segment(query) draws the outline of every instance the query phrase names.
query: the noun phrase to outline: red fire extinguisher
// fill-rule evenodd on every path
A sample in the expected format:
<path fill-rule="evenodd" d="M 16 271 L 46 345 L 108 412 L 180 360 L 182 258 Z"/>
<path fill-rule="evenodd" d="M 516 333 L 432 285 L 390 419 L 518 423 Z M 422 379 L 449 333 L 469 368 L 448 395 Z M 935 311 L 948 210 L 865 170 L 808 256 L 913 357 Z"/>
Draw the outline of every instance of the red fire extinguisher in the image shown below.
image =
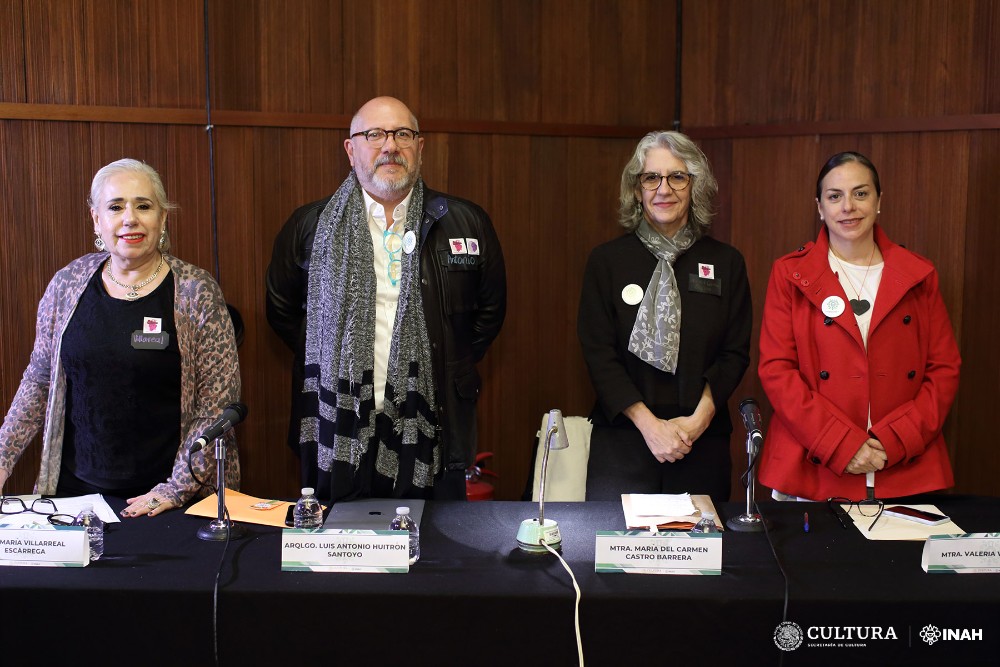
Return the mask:
<path fill-rule="evenodd" d="M 478 454 L 473 465 L 466 469 L 466 485 L 467 499 L 470 501 L 494 500 L 494 489 L 493 485 L 483 479 L 484 476 L 488 477 L 499 478 L 498 474 L 482 466 L 481 463 L 492 456 L 492 452 L 484 452 Z"/>

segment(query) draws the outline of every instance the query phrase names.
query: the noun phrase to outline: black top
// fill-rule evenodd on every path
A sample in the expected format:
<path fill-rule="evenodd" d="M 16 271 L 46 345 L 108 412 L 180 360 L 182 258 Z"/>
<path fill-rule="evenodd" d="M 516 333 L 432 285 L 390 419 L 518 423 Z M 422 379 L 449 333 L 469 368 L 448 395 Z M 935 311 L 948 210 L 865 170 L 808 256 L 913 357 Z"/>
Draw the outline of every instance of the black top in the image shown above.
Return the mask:
<path fill-rule="evenodd" d="M 604 244 L 592 251 L 584 275 L 578 320 L 578 333 L 598 401 L 590 417 L 595 424 L 631 427 L 631 422 L 621 411 L 640 400 L 661 420 L 693 413 L 707 381 L 711 388 L 717 412 L 706 433 L 724 435 L 733 431 L 726 403 L 740 382 L 749 363 L 749 348 L 752 325 L 752 306 L 744 258 L 734 247 L 704 236 L 676 260 L 674 268 L 681 299 L 680 347 L 676 374 L 670 374 L 653 367 L 627 350 L 639 305 L 624 302 L 623 288 L 635 284 L 645 292 L 658 260 L 649 252 L 633 232 Z M 709 277 L 698 276 L 707 270 Z"/>
<path fill-rule="evenodd" d="M 67 380 L 65 433 L 60 473 L 60 486 L 65 487 L 64 481 L 79 480 L 96 490 L 114 495 L 124 489 L 142 488 L 147 490 L 170 477 L 180 438 L 181 363 L 174 320 L 174 279 L 172 273 L 151 293 L 134 301 L 117 300 L 107 294 L 99 270 L 89 282 L 63 335 L 60 356 Z M 153 335 L 134 343 L 133 333 L 143 334 L 143 323 L 152 318 L 160 318 L 160 329 L 170 337 L 165 349 L 137 349 L 134 345 L 148 345 Z"/>

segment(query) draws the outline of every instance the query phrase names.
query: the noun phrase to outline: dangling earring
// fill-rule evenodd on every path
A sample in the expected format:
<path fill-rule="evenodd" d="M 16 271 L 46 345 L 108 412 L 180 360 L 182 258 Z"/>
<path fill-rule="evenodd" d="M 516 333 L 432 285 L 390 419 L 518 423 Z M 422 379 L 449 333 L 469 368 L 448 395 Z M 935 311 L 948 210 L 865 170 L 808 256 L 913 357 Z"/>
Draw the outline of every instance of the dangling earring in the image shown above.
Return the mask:
<path fill-rule="evenodd" d="M 103 240 L 100 236 L 95 234 L 94 244 L 98 251 L 105 251 L 105 244 Z"/>
<path fill-rule="evenodd" d="M 161 234 L 158 243 L 158 250 L 163 251 L 166 244 L 167 234 L 165 226 L 161 231 Z"/>

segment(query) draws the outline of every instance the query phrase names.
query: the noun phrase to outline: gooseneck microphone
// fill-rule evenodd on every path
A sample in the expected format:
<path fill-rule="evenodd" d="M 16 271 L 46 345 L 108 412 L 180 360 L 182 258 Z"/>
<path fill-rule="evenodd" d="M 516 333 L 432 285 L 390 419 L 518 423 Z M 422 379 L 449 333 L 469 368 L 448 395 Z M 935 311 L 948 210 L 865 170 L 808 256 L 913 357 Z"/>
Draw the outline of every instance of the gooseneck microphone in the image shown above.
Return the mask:
<path fill-rule="evenodd" d="M 756 401 L 752 398 L 747 398 L 740 402 L 739 408 L 748 437 L 756 447 L 760 448 L 763 444 L 762 421 L 758 405 Z"/>
<path fill-rule="evenodd" d="M 219 418 L 196 440 L 189 450 L 189 454 L 193 454 L 199 451 L 211 441 L 221 436 L 246 417 L 248 410 L 245 404 L 237 402 L 226 407 Z"/>
<path fill-rule="evenodd" d="M 748 458 L 747 470 L 740 478 L 746 489 L 746 508 L 743 514 L 730 518 L 725 524 L 734 531 L 749 532 L 765 530 L 764 522 L 756 507 L 754 496 L 755 474 L 757 463 L 757 458 L 763 444 L 763 423 L 757 402 L 752 398 L 747 398 L 740 402 L 739 407 L 747 434 L 746 443 Z"/>

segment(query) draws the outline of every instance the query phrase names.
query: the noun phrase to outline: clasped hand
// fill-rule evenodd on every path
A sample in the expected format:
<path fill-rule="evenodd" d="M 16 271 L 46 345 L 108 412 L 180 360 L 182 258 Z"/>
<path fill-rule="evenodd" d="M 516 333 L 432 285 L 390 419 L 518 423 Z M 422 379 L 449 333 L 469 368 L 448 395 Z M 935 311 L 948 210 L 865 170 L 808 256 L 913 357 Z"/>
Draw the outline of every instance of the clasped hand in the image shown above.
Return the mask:
<path fill-rule="evenodd" d="M 852 474 L 864 474 L 881 470 L 886 466 L 887 460 L 887 455 L 883 447 L 879 441 L 873 438 L 869 438 L 865 443 L 863 443 L 846 467 L 845 472 Z"/>
<path fill-rule="evenodd" d="M 657 420 L 652 428 L 642 434 L 652 455 L 661 463 L 666 462 L 674 463 L 690 453 L 694 442 L 703 430 L 696 425 L 692 417 L 679 417 L 668 420 Z"/>

